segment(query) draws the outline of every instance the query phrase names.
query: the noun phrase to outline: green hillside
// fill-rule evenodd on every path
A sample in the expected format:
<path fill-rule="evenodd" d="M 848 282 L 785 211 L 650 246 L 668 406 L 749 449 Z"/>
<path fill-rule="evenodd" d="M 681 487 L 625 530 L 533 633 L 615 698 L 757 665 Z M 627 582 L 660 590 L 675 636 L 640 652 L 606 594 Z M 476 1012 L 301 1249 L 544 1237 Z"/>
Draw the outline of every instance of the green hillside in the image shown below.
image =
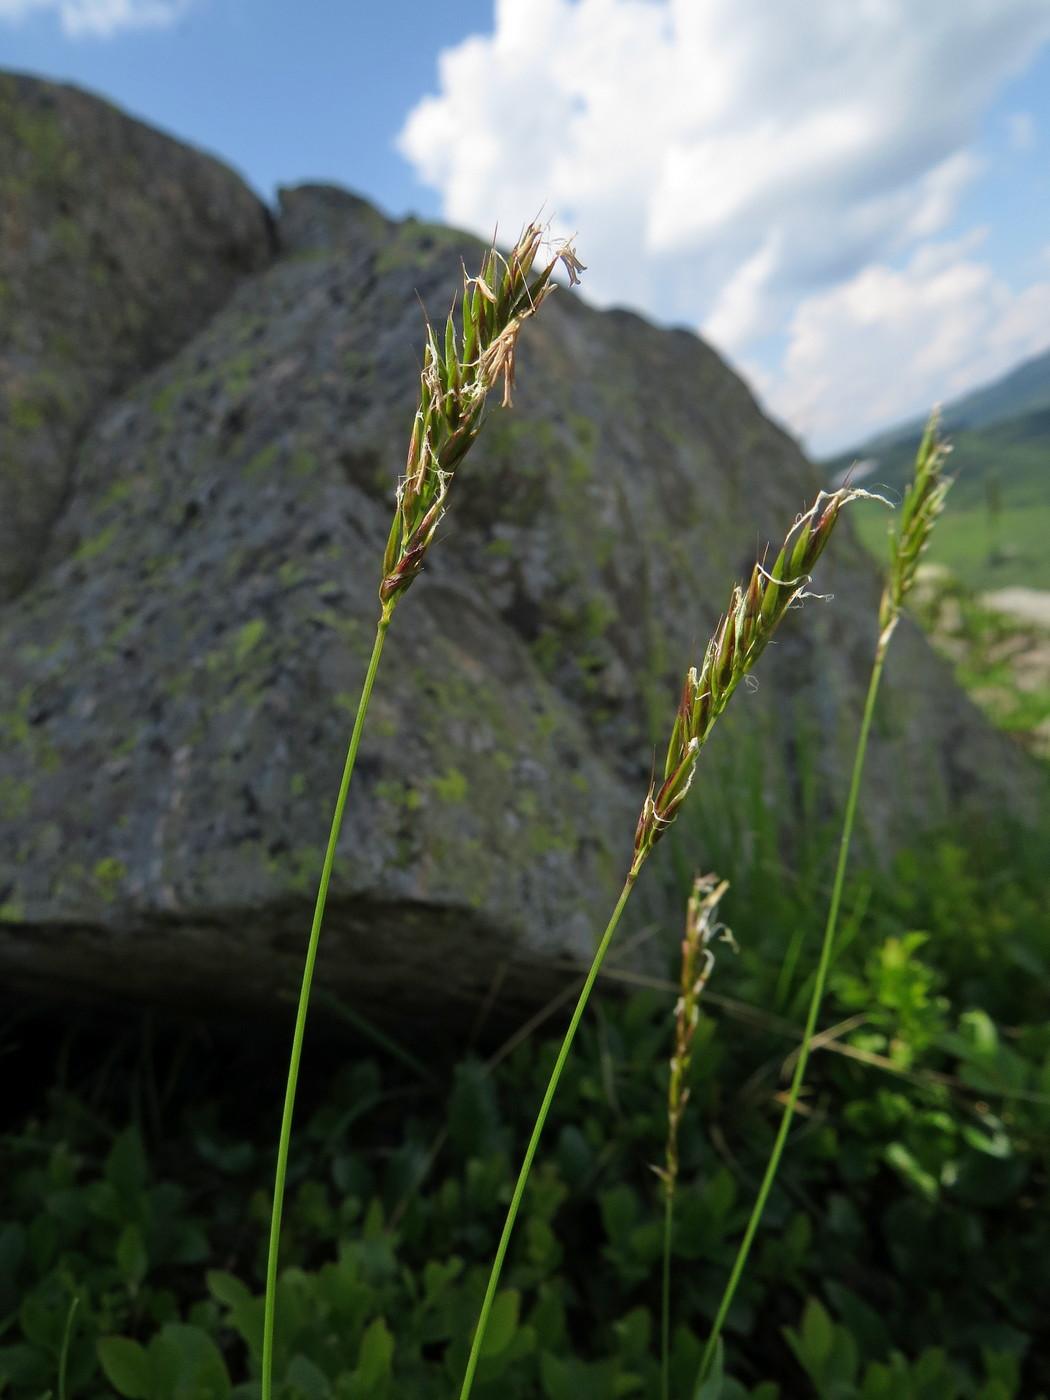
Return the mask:
<path fill-rule="evenodd" d="M 1000 381 L 946 407 L 942 421 L 953 446 L 951 468 L 956 480 L 945 515 L 931 545 L 931 560 L 949 566 L 978 591 L 1016 585 L 1050 589 L 1050 559 L 1045 543 L 1050 537 L 1050 353 L 1026 363 Z M 923 425 L 908 424 L 821 464 L 832 479 L 857 464 L 865 484 L 895 499 L 910 476 Z M 864 541 L 882 551 L 886 524 L 883 510 L 873 506 L 853 516 Z"/>
<path fill-rule="evenodd" d="M 945 416 L 954 428 L 975 428 L 988 425 L 1045 408 L 1050 408 L 1050 350 L 1023 363 L 999 380 L 984 388 L 972 392 L 950 404 Z"/>

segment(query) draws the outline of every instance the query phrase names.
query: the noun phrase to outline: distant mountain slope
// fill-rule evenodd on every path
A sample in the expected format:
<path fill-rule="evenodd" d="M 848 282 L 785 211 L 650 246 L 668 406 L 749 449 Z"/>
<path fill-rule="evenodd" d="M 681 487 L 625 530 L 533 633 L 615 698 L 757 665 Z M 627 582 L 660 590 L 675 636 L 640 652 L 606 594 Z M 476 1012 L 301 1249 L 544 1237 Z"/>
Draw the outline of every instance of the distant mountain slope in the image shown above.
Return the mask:
<path fill-rule="evenodd" d="M 1050 351 L 1026 362 L 1003 378 L 946 406 L 942 424 L 953 446 L 950 468 L 956 480 L 930 546 L 929 561 L 948 566 L 975 591 L 1020 586 L 1050 590 L 1050 560 L 1044 544 L 1050 536 Z M 840 479 L 854 464 L 864 484 L 897 499 L 910 478 L 923 425 L 918 419 L 871 439 L 854 450 L 821 464 L 830 479 Z M 865 541 L 880 559 L 884 555 L 886 524 L 881 509 L 855 512 L 853 521 Z"/>
<path fill-rule="evenodd" d="M 989 426 L 1019 415 L 1025 415 L 1050 408 L 1050 349 L 1042 354 L 1023 363 L 1001 379 L 982 389 L 974 391 L 951 404 L 945 411 L 945 423 L 952 430 Z"/>
<path fill-rule="evenodd" d="M 958 399 L 943 409 L 942 423 L 954 446 L 952 466 L 959 478 L 952 502 L 958 507 L 984 499 L 989 474 L 993 472 L 1012 505 L 1050 503 L 1050 351 L 1030 359 L 994 383 Z M 830 477 L 846 470 L 855 462 L 872 463 L 868 476 L 899 487 L 909 474 L 923 426 L 923 420 L 913 420 L 872 438 L 859 446 L 821 464 Z"/>

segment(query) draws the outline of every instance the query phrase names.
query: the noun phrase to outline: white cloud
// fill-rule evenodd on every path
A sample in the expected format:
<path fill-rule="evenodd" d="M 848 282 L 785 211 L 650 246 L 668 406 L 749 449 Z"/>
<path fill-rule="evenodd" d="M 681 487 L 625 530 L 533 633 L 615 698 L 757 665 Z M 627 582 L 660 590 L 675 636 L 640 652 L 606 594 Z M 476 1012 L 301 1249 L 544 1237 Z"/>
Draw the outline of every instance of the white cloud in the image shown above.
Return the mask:
<path fill-rule="evenodd" d="M 185 12 L 192 0 L 0 0 L 0 21 L 18 22 L 33 12 L 56 11 L 65 33 L 73 38 L 88 35 L 108 37 L 120 30 L 168 27 Z"/>
<path fill-rule="evenodd" d="M 1050 279 L 1014 293 L 987 265 L 974 257 L 980 234 L 961 242 L 923 245 L 901 270 L 873 263 L 845 283 L 801 301 L 788 329 L 788 348 L 776 373 L 756 364 L 748 368 L 771 408 L 805 438 L 817 454 L 857 443 L 885 422 L 925 413 L 937 398 L 951 399 L 1000 375 L 1021 359 L 1050 347 Z"/>
<path fill-rule="evenodd" d="M 784 325 L 807 285 L 835 283 L 865 264 L 867 253 L 886 255 L 900 251 L 941 229 L 952 215 L 960 193 L 982 168 L 977 159 L 967 152 L 958 152 L 935 166 L 920 179 L 898 189 L 863 198 L 838 211 L 837 226 L 842 260 L 828 264 L 823 276 L 818 268 L 807 271 L 807 247 L 798 230 L 792 255 L 772 251 L 783 247 L 789 235 L 785 230 L 768 234 L 760 251 L 733 271 L 726 282 L 716 291 L 702 325 L 704 334 L 731 353 L 743 353 L 753 341 Z M 827 232 L 810 231 L 812 239 L 827 238 Z"/>
<path fill-rule="evenodd" d="M 579 231 L 590 300 L 631 304 L 663 319 L 695 325 L 738 359 L 753 355 L 762 339 L 783 334 L 794 316 L 827 293 L 852 287 L 865 270 L 898 266 L 920 242 L 941 236 L 982 167 L 970 151 L 982 114 L 1007 79 L 1026 64 L 1050 35 L 1050 0 L 958 0 L 918 6 L 910 0 L 523 0 L 495 0 L 494 29 L 443 52 L 439 64 L 439 92 L 420 100 L 403 127 L 399 146 L 424 182 L 440 190 L 445 218 L 485 235 L 497 221 L 508 235 L 540 209 L 555 213 L 557 232 Z"/>

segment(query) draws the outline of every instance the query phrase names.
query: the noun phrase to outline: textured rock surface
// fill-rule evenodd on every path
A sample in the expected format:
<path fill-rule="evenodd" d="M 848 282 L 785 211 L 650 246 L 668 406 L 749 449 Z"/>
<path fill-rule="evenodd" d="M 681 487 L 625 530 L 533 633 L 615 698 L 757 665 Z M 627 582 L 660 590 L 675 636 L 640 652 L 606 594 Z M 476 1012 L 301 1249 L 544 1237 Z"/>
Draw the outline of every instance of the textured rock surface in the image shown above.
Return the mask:
<path fill-rule="evenodd" d="M 0 969 L 18 986 L 53 983 L 178 1001 L 272 1005 L 296 984 L 327 821 L 377 613 L 378 568 L 415 399 L 423 301 L 438 314 L 479 249 L 465 236 L 419 223 L 392 224 L 349 194 L 307 187 L 283 193 L 277 262 L 243 283 L 203 331 L 99 414 L 80 447 L 71 495 L 32 584 L 0 613 L 0 715 L 7 737 L 0 763 Z M 560 291 L 523 336 L 515 409 L 495 412 L 459 479 L 430 565 L 395 615 L 340 850 L 320 974 L 331 988 L 370 1012 L 419 1020 L 469 1018 L 503 963 L 508 1003 L 530 1003 L 552 986 L 551 958 L 589 951 L 621 880 L 656 741 L 663 748 L 682 670 L 701 648 L 734 579 L 751 565 L 756 541 L 779 536 L 818 487 L 814 471 L 710 349 L 688 334 L 658 330 L 626 312 L 598 313 Z M 817 584 L 837 597 L 791 616 L 762 663 L 758 693 L 737 697 L 736 740 L 762 753 L 763 791 L 791 842 L 798 749 L 805 743 L 839 797 L 874 640 L 875 575 L 846 530 L 833 545 Z M 868 784 L 869 838 L 882 849 L 959 804 L 1023 806 L 1033 787 L 1021 756 L 988 728 L 910 627 L 891 664 Z M 657 868 L 639 891 L 646 915 L 681 914 Z M 747 801 L 732 791 L 711 794 L 729 806 Z"/>
<path fill-rule="evenodd" d="M 104 396 L 122 387 L 184 343 L 226 299 L 239 277 L 266 264 L 273 250 L 268 212 L 242 182 L 220 163 L 133 120 L 105 102 L 73 88 L 18 75 L 0 74 L 0 598 L 9 597 L 28 581 L 54 518 L 65 500 L 75 443 Z"/>

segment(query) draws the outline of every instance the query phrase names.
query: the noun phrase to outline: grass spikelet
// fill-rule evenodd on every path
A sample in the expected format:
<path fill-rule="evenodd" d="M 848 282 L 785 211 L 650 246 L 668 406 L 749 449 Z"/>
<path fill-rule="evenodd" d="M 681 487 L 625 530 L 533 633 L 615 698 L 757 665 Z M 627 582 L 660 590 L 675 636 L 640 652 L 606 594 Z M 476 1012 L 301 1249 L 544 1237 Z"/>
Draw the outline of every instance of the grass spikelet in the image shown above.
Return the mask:
<path fill-rule="evenodd" d="M 708 645 L 701 671 L 691 667 L 685 679 L 665 763 L 663 781 L 658 791 L 654 780 L 643 804 L 636 828 L 633 859 L 615 907 L 599 943 L 550 1076 L 511 1199 L 480 1312 L 460 1394 L 460 1400 L 470 1395 L 505 1256 L 549 1110 L 592 990 L 633 887 L 652 848 L 671 825 L 693 782 L 699 751 L 735 689 L 751 669 L 792 602 L 804 596 L 812 570 L 823 551 L 843 506 L 868 492 L 846 488 L 821 495 L 791 528 L 771 572 L 756 564 L 747 588 L 734 587 L 728 610 Z"/>
<path fill-rule="evenodd" d="M 778 1131 L 756 1199 L 708 1338 L 700 1368 L 700 1382 L 710 1375 L 720 1344 L 721 1332 L 746 1262 L 777 1172 L 801 1090 L 831 963 L 850 847 L 868 741 L 888 646 L 952 480 L 941 475 L 949 447 L 938 435 L 938 415 L 935 410 L 928 421 L 916 459 L 913 478 L 904 497 L 900 527 L 892 533 L 891 560 L 879 613 L 880 632 L 875 651 L 844 815 L 828 915 L 801 1042 Z"/>
<path fill-rule="evenodd" d="M 488 393 L 503 379 L 503 406 L 509 405 L 514 381 L 516 348 L 521 329 L 554 288 L 553 271 L 560 262 L 575 285 L 583 268 L 570 242 L 557 245 L 537 272 L 534 267 L 545 240 L 545 230 L 536 223 L 528 225 L 506 258 L 493 247 L 486 253 L 479 274 L 471 279 L 464 270 L 461 298 L 462 330 L 457 326 L 455 303 L 447 318 L 443 337 L 439 337 L 428 321 L 419 402 L 384 560 L 380 596 L 385 610 L 393 604 L 417 576 L 444 510 L 452 476 L 479 432 Z"/>
<path fill-rule="evenodd" d="M 790 606 L 802 598 L 843 506 L 856 498 L 870 498 L 870 493 L 848 488 L 821 494 L 790 530 L 771 570 L 756 562 L 747 588 L 734 587 L 728 609 L 708 644 L 700 671 L 693 667 L 687 673 L 665 763 L 663 781 L 658 790 L 654 782 L 643 806 L 635 835 L 635 867 L 642 862 L 673 821 L 691 785 L 700 751 L 736 688 L 753 667 Z"/>
<path fill-rule="evenodd" d="M 899 528 L 891 533 L 891 562 L 879 612 L 880 644 L 884 647 L 888 644 L 913 585 L 921 558 L 927 548 L 934 525 L 943 508 L 953 478 L 943 476 L 943 468 L 951 447 L 938 433 L 939 413 L 935 410 L 928 422 L 918 451 L 913 479 L 907 488 L 902 504 Z"/>
<path fill-rule="evenodd" d="M 575 285 L 583 268 L 570 242 L 556 246 L 537 272 L 535 265 L 546 240 L 542 225 L 529 224 L 507 257 L 490 247 L 475 278 L 464 276 L 461 300 L 462 331 L 456 324 L 454 303 L 440 339 L 428 320 L 418 406 L 412 428 L 404 474 L 398 486 L 396 509 L 385 551 L 379 593 L 381 608 L 374 645 L 363 683 L 326 848 L 304 964 L 279 1137 L 269 1243 L 263 1325 L 261 1398 L 272 1400 L 278 1254 L 292 1122 L 305 1025 L 327 895 L 350 782 L 385 639 L 395 606 L 421 570 L 443 512 L 453 475 L 481 428 L 486 396 L 502 377 L 506 404 L 514 378 L 514 357 L 520 328 L 554 289 L 553 272 L 560 261 Z"/>
<path fill-rule="evenodd" d="M 711 874 L 697 877 L 687 906 L 686 931 L 681 946 L 681 973 L 680 992 L 675 1009 L 675 1048 L 671 1059 L 668 1095 L 668 1132 L 665 1169 L 655 1169 L 665 1184 L 668 1197 L 673 1196 L 678 1173 L 678 1134 L 689 1095 L 687 1083 L 692 1044 L 699 1019 L 700 998 L 715 963 L 715 957 L 709 946 L 716 936 L 732 943 L 731 934 L 717 920 L 718 906 L 730 883 Z"/>
<path fill-rule="evenodd" d="M 715 957 L 709 946 L 717 935 L 732 943 L 732 935 L 717 920 L 718 906 L 729 884 L 712 874 L 696 877 L 687 908 L 685 935 L 681 947 L 681 972 L 680 991 L 675 1010 L 675 1044 L 670 1066 L 668 1093 L 668 1132 L 664 1168 L 653 1168 L 664 1184 L 664 1221 L 661 1335 L 663 1400 L 668 1400 L 670 1359 L 670 1266 L 673 1231 L 674 1197 L 679 1169 L 678 1134 L 690 1093 L 687 1083 L 693 1041 L 698 1023 L 700 998 L 715 963 Z"/>

